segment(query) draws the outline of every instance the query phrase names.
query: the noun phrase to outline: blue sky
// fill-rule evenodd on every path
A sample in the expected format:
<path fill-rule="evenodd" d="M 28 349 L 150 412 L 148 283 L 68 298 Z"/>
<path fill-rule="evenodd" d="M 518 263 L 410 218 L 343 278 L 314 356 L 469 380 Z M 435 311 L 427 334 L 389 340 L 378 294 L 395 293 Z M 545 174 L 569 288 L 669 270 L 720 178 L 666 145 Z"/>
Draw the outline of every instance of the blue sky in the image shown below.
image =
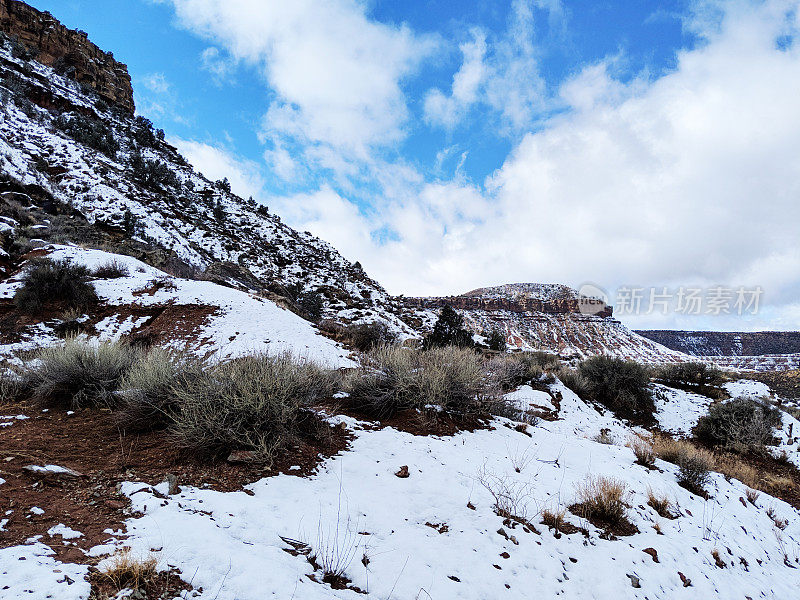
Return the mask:
<path fill-rule="evenodd" d="M 294 225 L 327 239 L 396 294 L 443 294 L 512 281 L 563 282 L 577 287 L 589 281 L 608 291 L 611 301 L 620 287 L 763 287 L 760 313 L 687 316 L 673 311 L 624 317 L 632 326 L 726 329 L 796 329 L 800 323 L 800 246 L 796 224 L 800 219 L 800 118 L 795 104 L 800 88 L 800 55 L 794 41 L 798 28 L 797 2 L 789 0 L 602 1 L 514 0 L 496 2 L 303 0 L 290 3 L 261 0 L 37 0 L 34 6 L 50 11 L 66 25 L 88 31 L 91 39 L 130 67 L 138 111 L 152 119 L 200 170 L 213 179 L 228 175 L 239 194 L 255 196 Z"/>
<path fill-rule="evenodd" d="M 39 0 L 35 5 L 56 15 L 67 26 L 85 30 L 99 47 L 112 49 L 116 57 L 127 64 L 134 82 L 138 110 L 158 123 L 169 135 L 223 144 L 242 157 L 260 162 L 264 147 L 253 125 L 263 117 L 264 108 L 274 97 L 252 65 L 240 64 L 222 79 L 204 67 L 203 50 L 219 47 L 181 26 L 170 3 L 138 0 Z M 498 168 L 526 130 L 541 126 L 542 120 L 564 108 L 556 103 L 536 108 L 525 127 L 507 131 L 502 124 L 479 113 L 452 130 L 424 124 L 424 97 L 429 88 L 449 86 L 462 60 L 457 44 L 470 40 L 470 28 L 481 27 L 488 36 L 503 37 L 513 16 L 511 3 L 441 1 L 396 2 L 384 0 L 370 3 L 368 13 L 373 20 L 440 37 L 434 56 L 403 84 L 413 119 L 405 140 L 386 154 L 398 153 L 431 179 L 451 176 L 464 150 L 469 152 L 461 167 L 465 176 L 479 182 Z M 655 76 L 675 67 L 675 51 L 693 45 L 695 37 L 685 32 L 680 18 L 686 11 L 686 2 L 653 3 L 646 0 L 625 0 L 613 2 L 581 1 L 561 7 L 558 3 L 531 3 L 534 18 L 531 38 L 536 41 L 537 67 L 551 95 L 559 85 L 586 65 L 614 55 L 624 56 L 615 75 L 624 80 L 647 70 Z M 272 193 L 312 189 L 330 176 L 323 172 L 303 183 L 272 180 L 265 169 L 265 189 Z M 437 152 L 453 148 L 445 160 L 437 164 Z M 369 203 L 369 194 L 350 193 L 350 197 Z M 560 7 L 553 15 L 548 5 Z"/>

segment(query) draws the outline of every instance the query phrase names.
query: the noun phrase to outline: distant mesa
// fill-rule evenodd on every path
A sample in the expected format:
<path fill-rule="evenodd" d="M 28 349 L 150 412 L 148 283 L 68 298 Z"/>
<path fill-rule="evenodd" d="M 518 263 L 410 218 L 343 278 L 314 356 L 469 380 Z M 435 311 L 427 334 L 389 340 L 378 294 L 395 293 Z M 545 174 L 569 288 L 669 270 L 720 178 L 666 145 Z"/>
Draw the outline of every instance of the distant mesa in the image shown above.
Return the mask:
<path fill-rule="evenodd" d="M 457 296 L 405 298 L 406 305 L 415 308 L 439 308 L 447 304 L 457 309 L 468 310 L 503 311 L 518 313 L 535 312 L 551 314 L 576 314 L 593 315 L 603 318 L 610 318 L 613 314 L 613 308 L 602 299 L 579 294 L 576 290 L 562 284 L 515 283 L 491 287 L 479 288 Z"/>

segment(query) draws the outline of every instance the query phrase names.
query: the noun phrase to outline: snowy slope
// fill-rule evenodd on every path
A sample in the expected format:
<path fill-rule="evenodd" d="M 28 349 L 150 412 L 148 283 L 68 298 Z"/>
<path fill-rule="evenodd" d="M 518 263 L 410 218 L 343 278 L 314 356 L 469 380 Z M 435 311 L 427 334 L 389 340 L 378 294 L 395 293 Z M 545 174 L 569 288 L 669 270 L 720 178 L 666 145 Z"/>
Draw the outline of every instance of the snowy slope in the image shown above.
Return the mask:
<path fill-rule="evenodd" d="M 134 556 L 154 553 L 163 568 L 174 564 L 203 591 L 198 598 L 240 600 L 271 598 L 338 599 L 366 598 L 408 600 L 423 598 L 469 599 L 504 598 L 646 599 L 705 598 L 794 598 L 800 581 L 800 514 L 784 502 L 762 494 L 755 505 L 742 501 L 746 487 L 715 473 L 708 488 L 712 498 L 705 500 L 676 485 L 676 466 L 659 460 L 654 471 L 635 464 L 632 451 L 623 445 L 636 433 L 608 415 L 598 413 L 557 381 L 550 391 L 561 394 L 559 420 L 528 427 L 529 437 L 496 418 L 493 429 L 459 433 L 453 437 L 416 436 L 389 428 L 378 429 L 341 416 L 330 420 L 347 424 L 356 437 L 347 451 L 325 461 L 311 478 L 281 475 L 256 482 L 245 492 L 226 493 L 188 487 L 164 500 L 139 481 L 127 483 L 123 489 L 143 516 L 128 520 L 128 538 L 118 543 L 132 548 Z M 590 475 L 614 476 L 629 485 L 629 518 L 640 532 L 620 539 L 607 539 L 592 525 L 567 511 L 567 521 L 589 531 L 588 539 L 580 533 L 556 535 L 539 522 L 542 509 L 559 510 L 575 501 L 575 486 Z M 317 549 L 338 546 L 345 573 L 366 595 L 347 589 L 336 590 L 309 577 L 321 578 L 304 556 L 293 552 L 299 541 Z M 513 494 L 537 533 L 504 522 L 493 510 L 493 496 L 481 482 Z M 646 504 L 648 487 L 668 495 L 680 516 L 675 520 L 661 518 Z M 591 439 L 603 428 L 609 429 L 616 445 L 601 444 Z M 776 529 L 767 509 L 790 521 L 786 530 Z M 41 598 L 45 595 L 24 595 L 20 581 L 8 597 Z M 0 555 L 0 571 L 21 551 L 13 548 L 9 556 Z M 393 475 L 401 465 L 408 465 L 410 476 L 404 480 Z M 53 566 L 45 560 L 41 566 L 43 577 L 50 577 Z M 716 551 L 726 566 L 718 567 L 711 553 Z M 110 545 L 96 548 L 95 553 L 111 552 Z M 694 399 L 675 397 L 674 401 L 693 403 Z M 692 583 L 685 588 L 679 572 Z M 663 536 L 652 528 L 658 522 Z M 633 588 L 631 576 L 642 586 Z"/>
<path fill-rule="evenodd" d="M 689 361 L 698 359 L 670 349 L 635 333 L 614 319 L 576 313 L 557 314 L 538 312 L 523 313 L 501 310 L 462 310 L 465 323 L 473 332 L 483 332 L 498 329 L 505 333 L 509 348 L 524 350 L 544 350 L 564 356 L 572 356 L 582 358 L 597 354 L 606 354 L 647 363 L 664 363 Z"/>
<path fill-rule="evenodd" d="M 334 342 L 320 335 L 311 324 L 293 313 L 264 298 L 210 282 L 190 280 L 174 277 L 130 257 L 76 247 L 56 246 L 49 249 L 49 257 L 56 259 L 69 259 L 92 269 L 114 261 L 128 268 L 128 276 L 114 279 L 97 279 L 93 283 L 101 301 L 102 318 L 93 325 L 99 339 L 116 339 L 146 326 L 157 327 L 166 345 L 203 356 L 223 359 L 262 351 L 274 353 L 285 351 L 333 367 L 353 364 L 347 357 L 348 352 Z M 0 357 L 10 358 L 17 351 L 54 343 L 58 340 L 52 330 L 58 319 L 32 325 L 21 340 L 0 346 Z M 20 284 L 18 275 L 0 284 L 0 299 L 10 299 Z"/>

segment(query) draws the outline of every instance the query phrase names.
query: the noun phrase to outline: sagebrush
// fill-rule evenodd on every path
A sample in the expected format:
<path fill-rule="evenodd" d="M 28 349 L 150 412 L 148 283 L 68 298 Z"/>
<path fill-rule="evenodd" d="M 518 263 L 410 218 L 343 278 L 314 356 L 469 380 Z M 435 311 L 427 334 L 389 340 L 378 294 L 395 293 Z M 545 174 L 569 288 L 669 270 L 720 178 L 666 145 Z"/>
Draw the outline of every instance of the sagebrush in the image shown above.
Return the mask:
<path fill-rule="evenodd" d="M 95 344 L 72 338 L 59 345 L 46 348 L 37 353 L 36 360 L 23 369 L 21 376 L 21 386 L 30 393 L 32 399 L 44 405 L 74 409 L 89 406 L 112 407 L 116 401 L 114 394 L 124 376 L 141 356 L 141 351 L 123 342 L 103 342 Z"/>
<path fill-rule="evenodd" d="M 18 311 L 35 314 L 41 312 L 46 304 L 56 301 L 77 309 L 84 309 L 98 302 L 98 297 L 94 288 L 90 281 L 91 273 L 85 266 L 76 264 L 67 259 L 54 260 L 47 258 L 39 258 L 31 261 L 22 277 L 22 284 L 13 297 Z"/>
<path fill-rule="evenodd" d="M 655 407 L 649 385 L 649 376 L 647 370 L 641 365 L 633 361 L 620 359 L 604 355 L 598 355 L 585 360 L 580 365 L 578 371 L 585 385 L 586 393 L 595 400 L 624 417 L 651 417 Z"/>
<path fill-rule="evenodd" d="M 414 408 L 422 409 L 436 407 L 450 412 L 462 414 L 479 413 L 486 409 L 492 395 L 487 388 L 481 358 L 471 350 L 448 346 L 421 351 L 395 346 L 382 346 L 362 355 L 360 367 L 349 373 L 345 381 L 345 390 L 349 395 L 349 402 L 355 408 L 375 417 L 382 418 L 390 417 L 400 410 Z"/>
<path fill-rule="evenodd" d="M 315 402 L 331 394 L 334 387 L 333 375 L 310 362 L 297 361 L 289 352 L 277 355 L 253 355 L 229 361 L 210 368 L 199 363 L 190 364 L 181 372 L 172 389 L 177 408 L 172 417 L 168 430 L 179 447 L 207 456 L 223 456 L 234 450 L 253 451 L 253 460 L 270 463 L 279 451 L 300 438 L 302 434 L 316 426 L 318 419 L 308 408 Z"/>

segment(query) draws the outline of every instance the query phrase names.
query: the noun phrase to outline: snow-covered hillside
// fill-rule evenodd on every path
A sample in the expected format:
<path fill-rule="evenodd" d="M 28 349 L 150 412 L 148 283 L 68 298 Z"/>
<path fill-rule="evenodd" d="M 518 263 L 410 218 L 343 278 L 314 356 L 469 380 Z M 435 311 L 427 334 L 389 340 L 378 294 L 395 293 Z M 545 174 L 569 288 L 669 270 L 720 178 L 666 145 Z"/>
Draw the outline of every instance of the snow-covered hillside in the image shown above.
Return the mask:
<path fill-rule="evenodd" d="M 285 351 L 333 367 L 352 364 L 343 348 L 320 334 L 308 321 L 262 297 L 206 281 L 187 280 L 171 276 L 134 258 L 71 246 L 56 246 L 39 251 L 55 260 L 66 259 L 92 269 L 112 263 L 120 265 L 127 271 L 127 275 L 111 279 L 96 279 L 92 282 L 100 299 L 99 305 L 76 319 L 88 336 L 102 340 L 114 340 L 123 335 L 148 335 L 159 344 L 210 358 L 222 359 L 261 352 L 279 353 Z M 63 320 L 58 314 L 42 320 L 26 321 L 18 327 L 1 333 L 0 358 L 13 359 L 21 351 L 59 342 L 55 329 Z M 0 283 L 0 310 L 7 315 L 12 310 L 11 299 L 20 284 L 21 271 L 17 276 Z"/>
<path fill-rule="evenodd" d="M 295 231 L 264 206 L 234 195 L 224 183 L 210 181 L 198 174 L 148 122 L 101 102 L 94 93 L 36 61 L 13 56 L 11 41 L 3 39 L 0 50 L 0 199 L 6 197 L 28 222 L 18 235 L 38 237 L 46 233 L 65 236 L 64 213 L 74 209 L 92 225 L 113 238 L 120 247 L 135 241 L 162 249 L 194 269 L 203 270 L 217 262 L 231 263 L 244 275 L 230 281 L 245 289 L 268 288 L 322 293 L 325 314 L 346 321 L 382 318 L 401 330 L 409 331 L 391 313 L 392 298 L 359 267 L 344 258 L 332 246 L 306 232 Z M 48 203 L 54 216 L 42 221 L 24 207 Z M 1 209 L 10 218 L 12 207 L 8 204 Z M 29 227 L 40 227 L 38 236 Z"/>
<path fill-rule="evenodd" d="M 176 566 L 197 590 L 186 597 L 237 600 L 276 598 L 477 599 L 496 598 L 655 599 L 696 598 L 794 598 L 800 581 L 800 513 L 786 503 L 761 493 L 754 502 L 745 500 L 748 490 L 740 481 L 713 474 L 706 500 L 677 485 L 675 465 L 657 460 L 654 470 L 635 464 L 633 452 L 624 445 L 639 432 L 588 405 L 557 381 L 546 394 L 528 389 L 532 400 L 540 406 L 548 395 L 557 406 L 557 419 L 523 427 L 498 417 L 489 428 L 447 436 L 420 436 L 344 417 L 330 417 L 331 424 L 344 424 L 355 436 L 347 451 L 327 460 L 309 477 L 284 474 L 259 480 L 240 492 L 221 492 L 188 486 L 169 496 L 166 483 L 151 489 L 149 482 L 131 481 L 121 486 L 138 515 L 128 519 L 126 537 L 109 531 L 107 541 L 91 551 L 101 555 L 121 546 L 132 547 L 132 556 L 155 556 L 161 568 Z M 49 556 L 44 540 L 0 551 L 0 569 L 7 586 L 4 598 L 86 598 L 89 586 L 82 581 L 82 567 L 61 564 Z M 575 502 L 576 488 L 590 476 L 614 477 L 627 485 L 628 518 L 637 531 L 629 535 L 609 535 L 570 511 L 565 512 L 569 533 L 559 533 L 540 523 L 543 510 L 562 511 Z M 660 418 L 666 427 L 679 415 L 682 426 L 697 415 L 697 396 L 673 390 L 669 412 L 662 406 Z M 338 560 L 350 587 L 334 590 L 307 558 Z M 664 518 L 648 505 L 648 490 L 667 496 L 675 519 Z M 514 500 L 516 515 L 527 520 L 529 526 L 498 515 L 494 507 L 497 497 Z M 409 468 L 407 479 L 394 475 L 404 464 Z M 610 444 L 594 441 L 603 429 Z M 14 569 L 21 556 L 25 558 L 23 570 Z M 44 582 L 31 594 L 31 581 Z M 524 389 L 514 399 L 524 402 Z"/>

